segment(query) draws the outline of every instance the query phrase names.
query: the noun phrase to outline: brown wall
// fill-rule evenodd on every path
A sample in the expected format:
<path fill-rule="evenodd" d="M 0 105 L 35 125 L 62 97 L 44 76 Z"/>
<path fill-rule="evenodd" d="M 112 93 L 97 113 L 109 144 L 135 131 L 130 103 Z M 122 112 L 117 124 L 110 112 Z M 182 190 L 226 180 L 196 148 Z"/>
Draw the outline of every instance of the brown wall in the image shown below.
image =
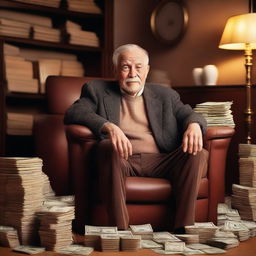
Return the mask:
<path fill-rule="evenodd" d="M 151 68 L 167 71 L 172 81 L 172 86 L 190 85 L 194 85 L 192 74 L 193 67 L 201 67 L 208 64 L 213 64 L 217 66 L 219 70 L 219 75 L 218 84 L 243 84 L 245 81 L 244 60 L 242 51 L 231 51 L 218 49 L 219 41 L 227 19 L 230 16 L 248 12 L 248 0 L 184 0 L 189 14 L 189 22 L 186 33 L 181 41 L 174 47 L 166 46 L 159 43 L 153 36 L 150 30 L 150 15 L 154 7 L 161 1 L 155 0 L 115 0 L 114 9 L 114 18 L 115 22 L 114 29 L 114 46 L 116 47 L 122 44 L 129 43 L 136 43 L 147 49 L 150 53 L 150 62 Z"/>

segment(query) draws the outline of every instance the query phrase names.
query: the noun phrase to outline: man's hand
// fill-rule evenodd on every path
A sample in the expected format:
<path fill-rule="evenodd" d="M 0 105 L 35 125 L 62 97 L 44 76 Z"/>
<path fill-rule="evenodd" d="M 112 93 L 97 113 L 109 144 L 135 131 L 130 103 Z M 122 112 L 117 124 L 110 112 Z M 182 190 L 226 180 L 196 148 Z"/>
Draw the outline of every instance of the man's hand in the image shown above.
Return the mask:
<path fill-rule="evenodd" d="M 132 147 L 131 143 L 120 128 L 114 124 L 109 122 L 108 122 L 104 124 L 102 128 L 102 132 L 104 132 L 108 134 L 114 148 L 119 154 L 121 157 L 127 160 L 130 155 L 131 157 L 132 153 Z"/>
<path fill-rule="evenodd" d="M 191 154 L 195 155 L 202 150 L 203 144 L 202 132 L 199 124 L 197 123 L 190 123 L 187 128 L 183 136 L 182 146 L 183 150 L 183 152 L 187 152 Z"/>

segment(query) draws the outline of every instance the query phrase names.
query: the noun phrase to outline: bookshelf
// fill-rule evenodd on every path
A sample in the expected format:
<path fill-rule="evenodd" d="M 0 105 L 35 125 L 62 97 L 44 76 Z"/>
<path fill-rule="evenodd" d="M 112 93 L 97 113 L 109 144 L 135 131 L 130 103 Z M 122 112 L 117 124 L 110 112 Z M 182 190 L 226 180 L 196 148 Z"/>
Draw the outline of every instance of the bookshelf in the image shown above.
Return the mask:
<path fill-rule="evenodd" d="M 25 51 L 41 51 L 52 52 L 58 54 L 65 54 L 75 56 L 83 70 L 83 75 L 97 77 L 112 77 L 112 71 L 111 56 L 113 49 L 113 1 L 105 0 L 94 0 L 96 6 L 101 12 L 69 10 L 69 0 L 60 0 L 60 7 L 50 7 L 36 4 L 24 3 L 27 1 L 0 0 L 0 83 L 0 156 L 26 156 L 33 155 L 33 135 L 25 135 L 9 134 L 7 125 L 8 121 L 7 114 L 10 109 L 17 109 L 20 113 L 28 111 L 34 114 L 46 113 L 47 104 L 43 90 L 40 89 L 39 68 L 39 61 L 29 60 L 33 65 L 33 79 L 38 79 L 38 92 L 34 93 L 26 92 L 19 92 L 10 90 L 10 83 L 7 70 L 7 61 L 4 50 L 6 44 L 16 47 Z M 13 35 L 1 31 L 5 31 L 1 26 L 1 11 L 8 11 L 44 17 L 51 20 L 52 25 L 51 30 L 57 30 L 60 36 L 58 41 L 42 39 L 35 39 L 35 26 L 31 26 L 28 37 Z M 67 20 L 80 26 L 82 30 L 93 32 L 94 37 L 98 39 L 97 43 L 90 38 L 85 46 L 82 39 L 78 43 L 71 41 L 72 36 L 67 27 Z M 23 82 L 14 83 L 16 87 Z M 15 19 L 11 16 L 3 19 Z M 61 60 L 62 67 L 65 60 Z"/>

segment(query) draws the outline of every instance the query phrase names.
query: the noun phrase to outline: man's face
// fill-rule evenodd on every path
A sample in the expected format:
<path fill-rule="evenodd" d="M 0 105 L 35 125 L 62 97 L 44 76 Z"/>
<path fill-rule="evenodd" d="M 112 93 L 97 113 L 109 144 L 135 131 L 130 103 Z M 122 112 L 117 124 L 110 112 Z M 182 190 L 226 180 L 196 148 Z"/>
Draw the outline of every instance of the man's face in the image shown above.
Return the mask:
<path fill-rule="evenodd" d="M 119 81 L 120 88 L 121 88 L 127 93 L 132 96 L 134 96 L 144 87 L 147 76 L 149 70 L 149 66 L 146 62 L 146 58 L 144 53 L 139 49 L 134 49 L 130 50 L 124 51 L 119 55 L 118 64 L 116 68 L 116 76 Z"/>

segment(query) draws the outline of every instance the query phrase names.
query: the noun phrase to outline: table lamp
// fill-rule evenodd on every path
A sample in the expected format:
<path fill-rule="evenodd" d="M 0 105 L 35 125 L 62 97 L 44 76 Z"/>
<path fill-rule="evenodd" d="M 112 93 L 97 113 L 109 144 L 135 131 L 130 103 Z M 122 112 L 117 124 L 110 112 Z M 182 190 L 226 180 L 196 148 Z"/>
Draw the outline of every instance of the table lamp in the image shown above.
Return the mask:
<path fill-rule="evenodd" d="M 252 117 L 253 113 L 251 103 L 251 90 L 252 84 L 251 80 L 252 66 L 252 50 L 256 48 L 256 13 L 248 13 L 246 14 L 238 15 L 230 17 L 227 22 L 225 27 L 220 41 L 219 48 L 223 49 L 234 50 L 244 50 L 245 61 L 246 77 L 246 108 L 244 112 L 245 116 L 246 125 L 247 131 L 246 143 L 251 145 L 252 140 L 251 136 L 252 124 Z"/>

